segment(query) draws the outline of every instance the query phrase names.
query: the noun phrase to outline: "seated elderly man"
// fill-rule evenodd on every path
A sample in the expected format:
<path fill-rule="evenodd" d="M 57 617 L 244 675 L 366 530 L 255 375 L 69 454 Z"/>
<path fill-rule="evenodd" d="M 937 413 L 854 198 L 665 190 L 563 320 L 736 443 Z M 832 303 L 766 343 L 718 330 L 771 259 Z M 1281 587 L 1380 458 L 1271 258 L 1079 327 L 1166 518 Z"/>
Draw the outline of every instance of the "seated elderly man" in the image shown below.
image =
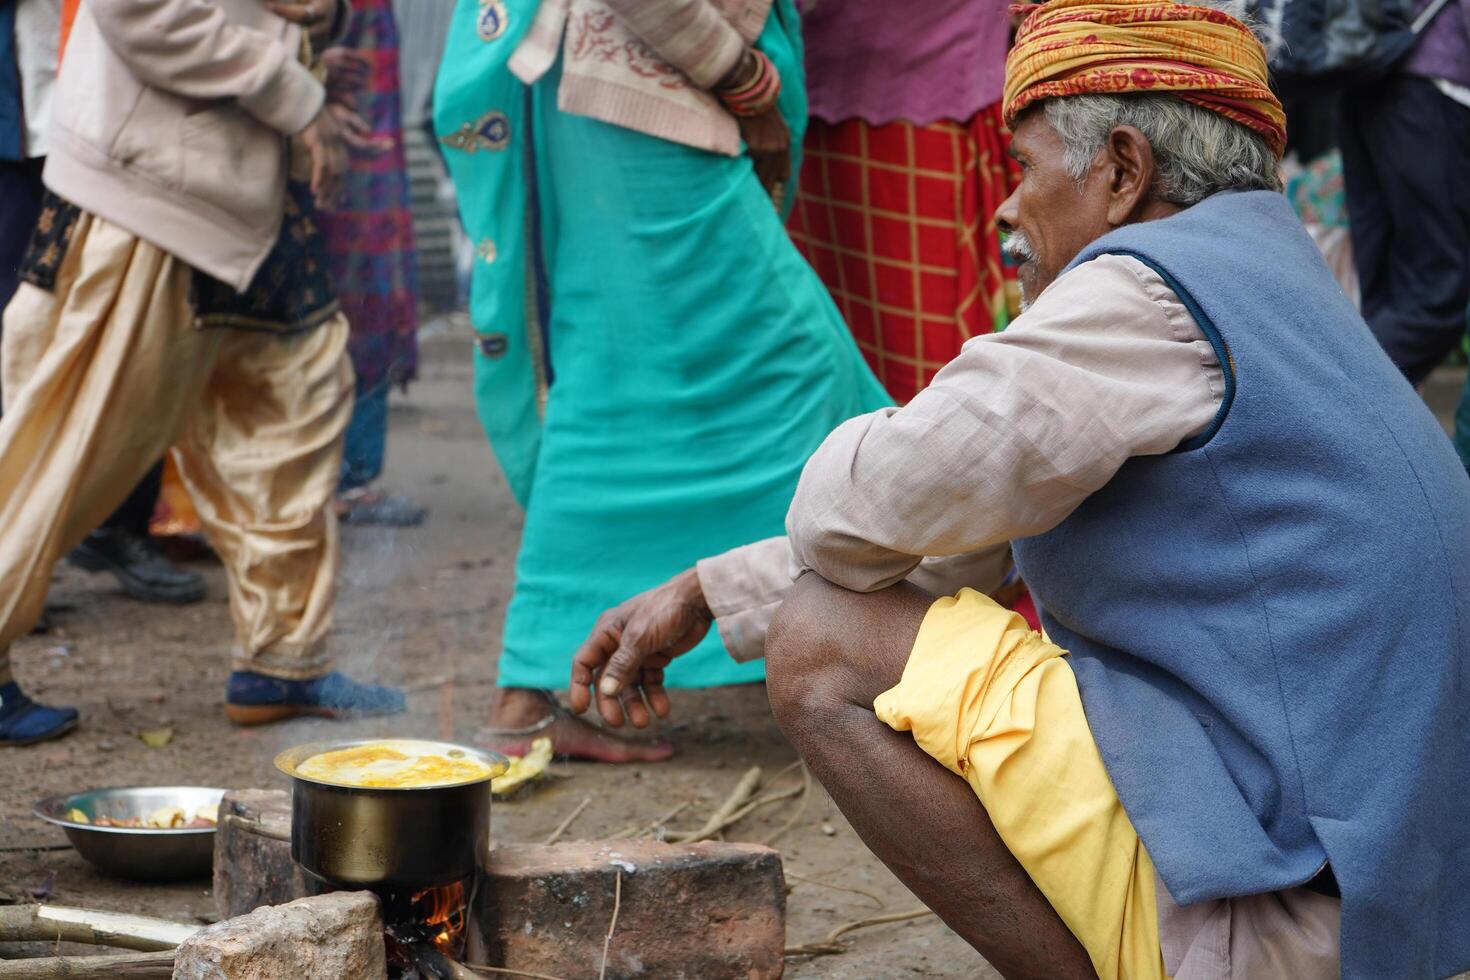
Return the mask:
<path fill-rule="evenodd" d="M 776 718 L 870 848 L 953 928 L 1009 977 L 1439 977 L 1470 967 L 1470 484 L 1436 421 L 1377 346 L 1278 191 L 1284 116 L 1267 86 L 1264 50 L 1243 24 L 1213 9 L 1143 0 L 1054 0 L 1028 14 L 1007 65 L 1006 106 L 1024 179 L 999 212 L 1031 306 L 1005 334 L 975 338 L 910 405 L 851 420 L 835 431 L 807 465 L 783 537 L 719 556 L 606 614 L 573 663 L 573 707 L 642 726 L 669 709 L 661 668 L 703 636 L 713 618 L 735 656 L 766 655 Z M 982 594 L 958 587 L 994 588 L 1007 541 L 1042 610 L 1045 638 Z"/>

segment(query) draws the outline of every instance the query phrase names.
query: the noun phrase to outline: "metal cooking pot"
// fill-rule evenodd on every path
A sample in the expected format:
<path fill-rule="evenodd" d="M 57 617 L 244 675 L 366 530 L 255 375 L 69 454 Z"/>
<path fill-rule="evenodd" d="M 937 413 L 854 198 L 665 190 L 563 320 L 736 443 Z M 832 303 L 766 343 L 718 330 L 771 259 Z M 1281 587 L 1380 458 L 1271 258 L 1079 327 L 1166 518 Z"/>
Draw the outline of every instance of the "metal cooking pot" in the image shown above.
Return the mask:
<path fill-rule="evenodd" d="M 407 739 L 431 752 L 452 757 L 472 757 L 490 765 L 492 774 L 470 782 L 419 788 L 359 788 L 323 782 L 300 775 L 298 766 L 318 754 L 398 739 L 369 739 L 305 744 L 282 752 L 275 760 L 276 767 L 293 779 L 291 856 L 308 874 L 334 885 L 414 891 L 446 885 L 469 876 L 482 866 L 489 844 L 491 792 L 490 780 L 509 765 L 502 755 L 451 743 Z"/>

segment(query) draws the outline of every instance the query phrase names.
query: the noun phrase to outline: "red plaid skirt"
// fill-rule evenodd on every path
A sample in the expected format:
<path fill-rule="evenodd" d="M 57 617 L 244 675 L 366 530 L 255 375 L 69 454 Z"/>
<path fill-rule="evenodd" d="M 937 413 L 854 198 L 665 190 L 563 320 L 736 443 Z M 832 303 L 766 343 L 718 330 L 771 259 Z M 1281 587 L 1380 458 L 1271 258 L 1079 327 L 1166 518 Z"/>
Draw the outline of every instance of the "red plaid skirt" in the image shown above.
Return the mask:
<path fill-rule="evenodd" d="M 1002 265 L 994 214 L 1020 178 L 1017 165 L 1004 153 L 1010 139 L 996 103 L 963 124 L 945 121 L 922 127 L 902 122 L 875 126 L 857 119 L 833 125 L 812 118 L 807 135 L 798 196 L 789 224 L 790 235 L 826 285 L 878 378 L 900 405 L 915 396 L 970 337 L 1003 328 L 1014 312 L 1014 270 Z"/>

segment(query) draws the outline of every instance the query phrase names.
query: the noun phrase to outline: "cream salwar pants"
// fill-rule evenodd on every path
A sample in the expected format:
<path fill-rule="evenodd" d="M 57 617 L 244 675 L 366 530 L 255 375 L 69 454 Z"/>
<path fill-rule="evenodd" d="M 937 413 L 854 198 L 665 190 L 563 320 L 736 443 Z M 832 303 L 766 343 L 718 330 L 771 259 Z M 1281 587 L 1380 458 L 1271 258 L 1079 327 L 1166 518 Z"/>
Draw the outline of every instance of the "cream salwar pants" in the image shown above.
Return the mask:
<path fill-rule="evenodd" d="M 317 676 L 329 670 L 322 640 L 330 626 L 339 539 L 332 498 L 338 480 L 343 434 L 352 410 L 354 378 L 345 350 L 349 326 L 340 314 L 314 330 L 295 335 L 196 328 L 189 295 L 194 272 L 187 264 L 100 218 L 82 214 L 51 292 L 24 283 L 5 311 L 0 381 L 5 401 L 0 423 L 0 684 L 10 679 L 9 645 L 33 626 L 42 612 L 53 565 L 108 515 L 170 446 L 211 544 L 226 567 L 235 636 L 234 668 L 290 679 Z"/>

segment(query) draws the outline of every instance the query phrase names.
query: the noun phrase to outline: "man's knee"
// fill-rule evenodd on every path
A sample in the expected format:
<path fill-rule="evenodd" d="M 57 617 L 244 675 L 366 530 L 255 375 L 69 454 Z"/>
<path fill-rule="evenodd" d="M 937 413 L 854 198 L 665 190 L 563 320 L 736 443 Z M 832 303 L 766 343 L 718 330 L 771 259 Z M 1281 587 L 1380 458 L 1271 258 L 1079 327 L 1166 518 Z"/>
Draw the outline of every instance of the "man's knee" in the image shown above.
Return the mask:
<path fill-rule="evenodd" d="M 844 598 L 853 595 L 814 574 L 807 574 L 799 580 L 778 609 L 771 622 L 765 647 L 768 691 L 773 710 L 783 728 L 804 716 L 819 702 L 832 700 L 838 683 L 841 659 L 836 648 L 838 631 L 835 627 L 835 617 Z"/>
<path fill-rule="evenodd" d="M 905 582 L 870 593 L 859 593 L 838 587 L 809 572 L 798 582 L 773 618 L 766 645 L 768 689 L 773 708 L 783 728 L 803 724 L 830 711 L 857 705 L 870 709 L 875 698 L 900 681 L 921 623 L 934 597 Z"/>

